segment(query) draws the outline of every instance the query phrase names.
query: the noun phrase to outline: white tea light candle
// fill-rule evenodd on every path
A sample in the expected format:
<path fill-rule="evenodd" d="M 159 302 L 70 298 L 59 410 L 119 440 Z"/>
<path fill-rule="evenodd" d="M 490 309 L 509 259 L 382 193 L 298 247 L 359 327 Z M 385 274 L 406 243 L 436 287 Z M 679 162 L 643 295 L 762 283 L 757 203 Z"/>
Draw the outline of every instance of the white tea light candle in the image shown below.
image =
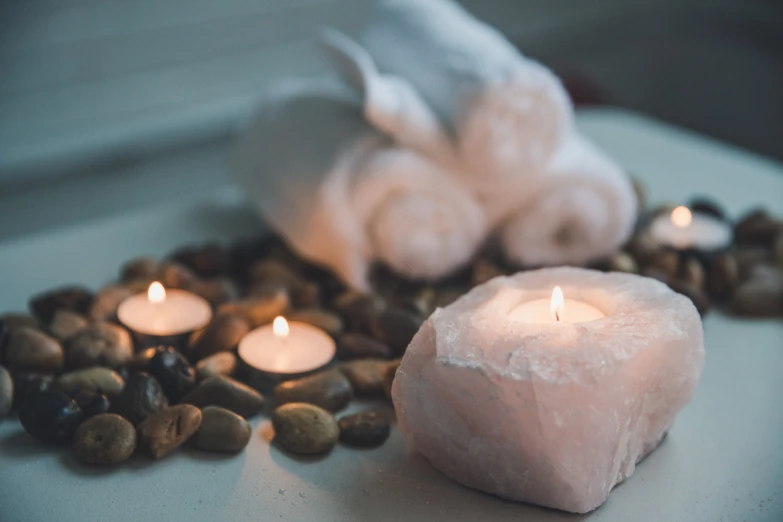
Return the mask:
<path fill-rule="evenodd" d="M 495 278 L 431 315 L 410 343 L 394 380 L 392 394 L 399 426 L 409 442 L 446 475 L 465 485 L 507 498 L 579 513 L 589 512 L 604 502 L 613 487 L 633 474 L 636 464 L 659 444 L 682 407 L 690 401 L 702 370 L 704 359 L 702 323 L 691 301 L 654 279 L 623 273 L 607 273 L 575 268 L 552 268 Z M 556 320 L 574 306 L 571 300 L 582 303 L 570 322 Z"/>
<path fill-rule="evenodd" d="M 732 230 L 729 224 L 711 215 L 700 213 L 693 213 L 686 207 L 680 206 L 673 209 L 670 215 L 660 215 L 655 218 L 650 225 L 650 234 L 657 243 L 677 249 L 686 249 L 690 248 L 709 251 L 723 249 L 731 243 Z"/>
<path fill-rule="evenodd" d="M 555 286 L 550 299 L 539 299 L 523 303 L 513 309 L 509 315 L 509 320 L 531 323 L 574 323 L 587 322 L 599 319 L 605 316 L 603 312 L 588 303 L 564 298 L 563 292 L 560 286 Z"/>
<path fill-rule="evenodd" d="M 284 317 L 277 317 L 272 324 L 260 327 L 248 333 L 239 343 L 238 354 L 243 361 L 257 370 L 273 374 L 297 374 L 309 372 L 321 368 L 331 361 L 336 351 L 335 342 L 326 332 L 314 326 L 299 322 L 288 322 Z"/>
<path fill-rule="evenodd" d="M 212 317 L 212 309 L 208 302 L 199 296 L 182 290 L 174 289 L 166 290 L 161 283 L 156 281 L 151 284 L 147 292 L 134 295 L 123 301 L 117 311 L 117 316 L 120 322 L 134 332 L 155 337 L 174 336 L 188 333 L 199 329 L 208 324 Z"/>

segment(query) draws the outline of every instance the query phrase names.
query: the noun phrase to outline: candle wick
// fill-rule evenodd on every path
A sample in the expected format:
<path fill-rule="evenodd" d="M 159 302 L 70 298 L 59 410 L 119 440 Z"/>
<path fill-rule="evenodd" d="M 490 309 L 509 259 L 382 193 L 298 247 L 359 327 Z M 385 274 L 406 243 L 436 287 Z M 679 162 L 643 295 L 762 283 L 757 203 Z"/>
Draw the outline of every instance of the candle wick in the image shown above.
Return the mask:
<path fill-rule="evenodd" d="M 559 309 L 556 309 L 555 312 L 556 321 L 559 322 L 560 322 Z"/>

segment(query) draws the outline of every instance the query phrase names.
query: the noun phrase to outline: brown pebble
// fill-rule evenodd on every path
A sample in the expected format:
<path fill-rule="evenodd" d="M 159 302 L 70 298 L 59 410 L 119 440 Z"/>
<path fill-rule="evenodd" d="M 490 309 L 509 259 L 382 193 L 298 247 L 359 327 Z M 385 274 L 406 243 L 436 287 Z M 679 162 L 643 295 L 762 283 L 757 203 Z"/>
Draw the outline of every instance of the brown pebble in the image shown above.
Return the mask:
<path fill-rule="evenodd" d="M 117 284 L 110 284 L 100 289 L 97 293 L 88 313 L 89 317 L 97 321 L 102 321 L 113 322 L 117 321 L 117 311 L 121 302 L 132 296 L 133 292 L 128 286 Z"/>
<path fill-rule="evenodd" d="M 93 296 L 92 292 L 85 288 L 78 286 L 68 286 L 35 295 L 30 299 L 29 306 L 31 312 L 45 324 L 50 324 L 55 312 L 60 309 L 67 309 L 80 314 L 86 314 L 93 300 Z"/>
<path fill-rule="evenodd" d="M 402 355 L 406 350 L 408 345 L 418 331 L 424 320 L 421 316 L 401 309 L 392 307 L 387 309 L 374 320 L 370 325 L 370 329 L 375 338 L 388 345 L 394 355 Z"/>
<path fill-rule="evenodd" d="M 29 314 L 21 313 L 5 313 L 0 316 L 0 318 L 6 325 L 9 331 L 17 330 L 22 327 L 28 327 L 40 330 L 42 326 L 39 320 L 35 317 Z"/>
<path fill-rule="evenodd" d="M 777 235 L 783 230 L 783 222 L 774 219 L 764 210 L 759 209 L 750 212 L 740 219 L 735 226 L 735 243 L 743 245 L 755 245 L 767 247 L 771 247 L 772 243 Z"/>
<path fill-rule="evenodd" d="M 57 373 L 62 369 L 64 361 L 64 354 L 60 343 L 55 339 L 34 328 L 24 326 L 10 332 L 5 355 L 8 366 L 13 372 Z"/>
<path fill-rule="evenodd" d="M 243 318 L 254 328 L 270 323 L 278 316 L 283 314 L 288 310 L 289 304 L 288 294 L 284 290 L 280 290 L 263 298 L 257 298 L 247 299 L 226 303 L 217 308 L 218 315 L 235 315 Z"/>
<path fill-rule="evenodd" d="M 357 447 L 370 448 L 377 447 L 384 443 L 389 436 L 390 432 L 390 425 L 388 419 L 384 416 L 377 412 L 370 411 L 344 416 L 337 422 L 340 429 L 340 441 L 348 445 Z"/>
<path fill-rule="evenodd" d="M 4 367 L 0 365 L 0 418 L 5 417 L 10 411 L 14 401 L 14 385 L 12 377 L 8 370 Z"/>
<path fill-rule="evenodd" d="M 653 269 L 661 273 L 670 278 L 674 278 L 678 276 L 680 265 L 680 255 L 678 252 L 671 250 L 660 250 L 648 261 L 648 268 Z"/>
<path fill-rule="evenodd" d="M 286 315 L 286 318 L 291 321 L 296 321 L 306 323 L 317 327 L 325 331 L 330 335 L 334 337 L 339 336 L 343 329 L 343 321 L 339 316 L 330 312 L 320 309 L 305 309 L 292 312 Z"/>
<path fill-rule="evenodd" d="M 217 278 L 208 280 L 200 280 L 195 282 L 188 287 L 189 291 L 198 295 L 208 301 L 213 308 L 216 308 L 224 303 L 236 300 L 239 296 L 239 292 L 235 284 L 229 278 Z"/>
<path fill-rule="evenodd" d="M 336 298 L 333 304 L 333 308 L 342 316 L 349 328 L 354 331 L 364 330 L 369 324 L 372 321 L 385 310 L 386 304 L 383 298 L 375 294 L 369 294 L 352 291 L 347 291 Z"/>
<path fill-rule="evenodd" d="M 272 417 L 272 422 L 275 432 L 275 438 L 286 450 L 296 454 L 319 454 L 328 452 L 333 448 L 339 437 L 339 428 L 331 413 L 315 405 L 303 403 L 289 403 L 276 408 Z"/>
<path fill-rule="evenodd" d="M 395 359 L 397 360 L 389 361 L 383 371 L 383 383 L 384 393 L 388 399 L 392 399 L 392 388 L 393 382 L 395 378 L 397 370 L 401 363 L 401 359 Z"/>
<path fill-rule="evenodd" d="M 199 361 L 196 367 L 196 371 L 198 380 L 202 381 L 210 377 L 218 375 L 225 375 L 229 376 L 234 373 L 237 363 L 237 358 L 232 352 L 220 352 Z"/>
<path fill-rule="evenodd" d="M 351 384 L 357 397 L 382 396 L 384 393 L 384 371 L 387 366 L 388 361 L 377 359 L 364 359 L 347 362 L 341 365 L 340 369 Z"/>
<path fill-rule="evenodd" d="M 169 288 L 185 289 L 195 284 L 198 278 L 193 271 L 181 264 L 173 261 L 163 261 L 160 265 L 155 279 L 162 283 L 164 287 Z"/>
<path fill-rule="evenodd" d="M 284 288 L 291 299 L 291 305 L 301 308 L 316 307 L 320 304 L 320 292 L 318 286 L 306 280 L 279 260 L 267 259 L 255 263 L 250 267 L 249 274 L 252 286 L 261 289 L 265 287 L 275 287 Z"/>
<path fill-rule="evenodd" d="M 717 256 L 710 265 L 709 275 L 707 279 L 707 291 L 711 298 L 715 300 L 725 300 L 731 295 L 739 284 L 739 271 L 736 259 L 732 253 L 724 253 Z"/>
<path fill-rule="evenodd" d="M 258 392 L 252 388 L 227 376 L 219 375 L 207 379 L 182 398 L 182 403 L 191 404 L 200 407 L 215 405 L 226 408 L 246 418 L 254 417 L 263 409 L 264 397 Z"/>
<path fill-rule="evenodd" d="M 628 242 L 626 247 L 640 265 L 647 265 L 650 261 L 661 250 L 661 246 L 655 240 L 650 233 L 648 228 L 636 232 Z"/>
<path fill-rule="evenodd" d="M 780 232 L 776 237 L 773 243 L 773 258 L 776 263 L 779 267 L 783 268 L 783 232 Z"/>
<path fill-rule="evenodd" d="M 81 329 L 67 344 L 67 362 L 69 367 L 75 369 L 96 366 L 104 366 L 114 369 L 120 368 L 128 363 L 133 356 L 133 343 L 129 333 L 121 326 L 106 322 L 98 322 Z"/>
<path fill-rule="evenodd" d="M 187 352 L 191 360 L 199 360 L 220 352 L 235 350 L 241 339 L 250 331 L 251 327 L 247 320 L 240 316 L 224 313 L 215 316 L 207 326 L 191 335 Z"/>
<path fill-rule="evenodd" d="M 141 257 L 128 262 L 121 267 L 120 274 L 121 281 L 126 282 L 136 281 L 140 280 L 149 282 L 154 280 L 157 276 L 159 271 L 160 263 L 157 259 L 149 257 Z"/>
<path fill-rule="evenodd" d="M 701 316 L 706 315 L 710 308 L 710 304 L 709 299 L 703 289 L 695 287 L 694 285 L 686 281 L 675 279 L 670 279 L 667 282 L 671 289 L 689 298 L 692 302 Z"/>
<path fill-rule="evenodd" d="M 215 406 L 208 406 L 202 409 L 202 422 L 194 437 L 194 441 L 197 447 L 207 451 L 231 453 L 237 453 L 246 447 L 251 437 L 252 430 L 248 422 L 242 417 L 227 409 Z"/>
<path fill-rule="evenodd" d="M 769 277 L 757 277 L 741 284 L 735 291 L 730 302 L 731 311 L 738 315 L 756 317 L 771 317 L 783 314 L 783 282 Z"/>
<path fill-rule="evenodd" d="M 706 278 L 704 268 L 701 261 L 694 257 L 690 257 L 684 261 L 681 270 L 682 279 L 694 287 L 701 290 L 705 288 L 705 282 Z"/>
<path fill-rule="evenodd" d="M 60 376 L 54 385 L 59 389 L 71 395 L 81 390 L 112 396 L 119 394 L 124 387 L 125 383 L 122 377 L 116 372 L 108 368 L 100 367 L 91 367 L 66 373 Z"/>
<path fill-rule="evenodd" d="M 445 289 L 441 289 L 437 292 L 435 304 L 435 307 L 444 307 L 448 306 L 454 302 L 465 294 L 465 290 L 459 290 L 451 288 L 447 288 Z"/>
<path fill-rule="evenodd" d="M 132 455 L 135 450 L 137 442 L 136 430 L 130 422 L 119 415 L 105 413 L 93 416 L 80 424 L 76 431 L 74 439 L 74 445 L 76 456 L 80 461 L 90 464 L 107 465 L 115 465 L 125 461 Z"/>
<path fill-rule="evenodd" d="M 147 417 L 137 428 L 138 438 L 141 445 L 147 447 L 154 458 L 158 459 L 167 455 L 186 441 L 197 431 L 202 421 L 202 414 L 200 409 L 187 403 L 169 407 Z"/>
<path fill-rule="evenodd" d="M 217 277 L 227 274 L 230 268 L 230 259 L 228 251 L 221 245 L 214 243 L 199 245 L 190 245 L 179 248 L 170 255 L 169 258 L 187 267 L 200 277 L 207 278 Z"/>
<path fill-rule="evenodd" d="M 346 407 L 353 398 L 353 390 L 349 381 L 340 371 L 332 369 L 294 380 L 286 381 L 277 385 L 274 390 L 275 400 L 277 405 L 294 402 L 301 402 L 313 404 L 332 412 L 338 411 Z"/>
<path fill-rule="evenodd" d="M 772 264 L 772 253 L 768 249 L 760 247 L 754 247 L 742 247 L 735 250 L 734 255 L 737 263 L 739 278 L 743 281 L 751 278 L 755 269 L 759 266 Z"/>
<path fill-rule="evenodd" d="M 391 355 L 391 350 L 387 345 L 369 336 L 359 333 L 344 333 L 338 338 L 337 347 L 337 354 L 340 359 L 348 360 L 366 358 L 389 358 Z"/>
<path fill-rule="evenodd" d="M 417 316 L 427 317 L 436 309 L 437 293 L 436 289 L 431 286 L 425 286 L 410 296 L 398 297 L 395 301 L 395 307 L 406 311 L 412 313 Z"/>
<path fill-rule="evenodd" d="M 52 336 L 61 342 L 65 342 L 73 337 L 82 329 L 86 327 L 89 323 L 86 317 L 75 312 L 65 309 L 60 309 L 55 312 L 51 323 L 49 324 L 48 331 Z"/>
<path fill-rule="evenodd" d="M 609 270 L 611 271 L 635 274 L 639 273 L 639 267 L 633 256 L 629 253 L 620 251 L 612 256 L 609 261 Z"/>

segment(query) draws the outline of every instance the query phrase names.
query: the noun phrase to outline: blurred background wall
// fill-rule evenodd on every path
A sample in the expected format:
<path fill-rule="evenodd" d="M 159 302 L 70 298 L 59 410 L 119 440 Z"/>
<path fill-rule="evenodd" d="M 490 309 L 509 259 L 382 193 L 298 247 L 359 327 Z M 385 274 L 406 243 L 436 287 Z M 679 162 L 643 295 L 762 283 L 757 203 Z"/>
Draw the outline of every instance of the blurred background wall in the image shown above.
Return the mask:
<path fill-rule="evenodd" d="M 313 74 L 326 69 L 311 41 L 317 25 L 330 25 L 355 33 L 371 6 L 372 0 L 5 0 L 0 3 L 0 194 L 13 195 L 0 203 L 18 206 L 20 212 L 46 197 L 27 193 L 45 179 L 54 201 L 70 189 L 64 180 L 76 177 L 113 175 L 131 186 L 142 177 L 161 178 L 176 155 L 204 171 L 204 164 L 220 170 L 226 135 L 268 81 L 285 74 Z M 579 101 L 625 106 L 768 155 L 783 158 L 783 6 L 781 0 L 462 0 L 471 12 L 500 29 L 525 52 L 556 68 Z M 112 200 L 97 180 L 86 197 L 98 200 L 93 205 L 112 207 L 123 204 L 129 193 Z M 204 189 L 214 182 L 205 174 L 194 175 L 184 190 Z M 158 158 L 158 171 L 138 167 L 152 156 Z M 182 178 L 171 178 L 169 184 L 183 184 Z"/>

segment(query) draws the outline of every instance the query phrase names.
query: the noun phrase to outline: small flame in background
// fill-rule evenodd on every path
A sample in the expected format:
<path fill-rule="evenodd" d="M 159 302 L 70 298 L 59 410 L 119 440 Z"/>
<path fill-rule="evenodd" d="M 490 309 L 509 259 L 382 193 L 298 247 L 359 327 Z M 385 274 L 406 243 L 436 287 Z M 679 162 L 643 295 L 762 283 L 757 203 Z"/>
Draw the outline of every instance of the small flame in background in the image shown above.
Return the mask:
<path fill-rule="evenodd" d="M 556 321 L 560 321 L 560 319 L 564 310 L 564 296 L 561 287 L 557 286 L 553 290 L 551 300 L 550 308 L 550 312 L 552 316 Z"/>
<path fill-rule="evenodd" d="M 150 284 L 147 295 L 150 302 L 156 303 L 160 303 L 166 301 L 166 290 L 160 282 L 156 281 Z"/>
<path fill-rule="evenodd" d="M 686 228 L 691 224 L 692 220 L 692 216 L 691 212 L 687 207 L 683 206 L 677 206 L 672 212 L 670 217 L 671 221 L 676 227 L 681 228 Z"/>
<path fill-rule="evenodd" d="M 273 325 L 273 332 L 276 336 L 281 337 L 288 337 L 290 329 L 287 321 L 283 316 L 279 316 L 274 319 Z"/>

